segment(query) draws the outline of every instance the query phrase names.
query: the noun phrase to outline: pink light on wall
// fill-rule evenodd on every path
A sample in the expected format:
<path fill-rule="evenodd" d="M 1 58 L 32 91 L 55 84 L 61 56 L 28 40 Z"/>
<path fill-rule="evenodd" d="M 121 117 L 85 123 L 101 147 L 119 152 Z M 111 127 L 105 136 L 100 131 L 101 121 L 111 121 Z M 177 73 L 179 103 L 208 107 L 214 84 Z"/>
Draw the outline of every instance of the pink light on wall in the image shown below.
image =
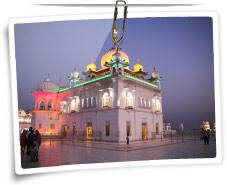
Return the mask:
<path fill-rule="evenodd" d="M 66 94 L 64 93 L 59 93 L 43 91 L 36 91 L 31 94 L 35 97 L 35 101 L 34 110 L 54 110 L 59 111 L 60 109 L 60 103 L 59 103 Z"/>

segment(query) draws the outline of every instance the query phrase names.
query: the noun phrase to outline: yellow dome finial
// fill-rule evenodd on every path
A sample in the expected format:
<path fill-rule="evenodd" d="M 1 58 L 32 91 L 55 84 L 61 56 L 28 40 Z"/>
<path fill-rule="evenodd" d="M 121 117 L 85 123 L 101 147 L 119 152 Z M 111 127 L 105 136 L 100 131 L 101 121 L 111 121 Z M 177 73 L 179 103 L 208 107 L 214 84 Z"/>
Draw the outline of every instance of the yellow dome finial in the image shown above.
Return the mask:
<path fill-rule="evenodd" d="M 134 65 L 133 70 L 135 72 L 139 71 L 143 71 L 143 67 L 140 63 L 140 58 L 137 58 L 136 60 L 136 64 Z"/>
<path fill-rule="evenodd" d="M 138 71 L 143 71 L 143 66 L 141 65 L 140 58 L 137 58 L 136 63 L 133 68 L 133 69 L 136 73 Z"/>
<path fill-rule="evenodd" d="M 89 71 L 96 71 L 96 65 L 93 63 L 89 64 L 88 64 L 86 68 L 88 72 Z"/>

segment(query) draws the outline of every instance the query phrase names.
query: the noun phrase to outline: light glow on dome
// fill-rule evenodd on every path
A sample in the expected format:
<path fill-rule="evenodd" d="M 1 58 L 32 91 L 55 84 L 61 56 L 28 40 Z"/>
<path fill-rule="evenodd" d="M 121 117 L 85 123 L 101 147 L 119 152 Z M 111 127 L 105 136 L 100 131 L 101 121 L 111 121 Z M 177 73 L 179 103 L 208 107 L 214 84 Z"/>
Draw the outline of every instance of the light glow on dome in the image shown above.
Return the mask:
<path fill-rule="evenodd" d="M 133 68 L 133 69 L 135 72 L 139 71 L 143 71 L 143 66 L 140 64 L 135 64 Z"/>
<path fill-rule="evenodd" d="M 101 68 L 105 68 L 105 64 L 109 63 L 113 57 L 113 56 L 116 52 L 115 49 L 112 49 L 108 51 L 102 56 L 101 61 Z M 123 61 L 127 64 L 130 64 L 128 56 L 124 51 L 120 50 L 118 51 L 119 55 Z"/>
<path fill-rule="evenodd" d="M 90 64 L 88 64 L 86 68 L 87 70 L 88 71 L 93 70 L 91 71 L 96 71 L 96 65 L 92 63 Z"/>

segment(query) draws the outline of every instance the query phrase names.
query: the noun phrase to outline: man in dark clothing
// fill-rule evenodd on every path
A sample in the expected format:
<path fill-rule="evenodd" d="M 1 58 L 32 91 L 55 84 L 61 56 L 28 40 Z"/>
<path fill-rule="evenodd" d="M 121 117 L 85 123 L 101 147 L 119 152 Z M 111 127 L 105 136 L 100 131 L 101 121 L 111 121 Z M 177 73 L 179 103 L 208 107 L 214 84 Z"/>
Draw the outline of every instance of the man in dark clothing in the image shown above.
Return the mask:
<path fill-rule="evenodd" d="M 35 140 L 35 135 L 32 127 L 30 127 L 29 130 L 29 134 L 27 140 L 27 153 L 29 156 L 31 148 L 33 143 Z"/>
<path fill-rule="evenodd" d="M 36 140 L 38 144 L 38 150 L 36 155 L 38 155 L 36 157 L 38 162 L 39 158 L 39 154 L 38 156 L 39 152 L 39 148 L 41 144 L 41 135 L 37 129 L 35 132 L 36 138 Z"/>
<path fill-rule="evenodd" d="M 21 154 L 24 155 L 26 146 L 26 130 L 23 130 L 23 131 L 20 136 L 20 140 L 21 150 Z"/>
<path fill-rule="evenodd" d="M 209 129 L 205 132 L 207 132 L 207 143 L 209 146 L 210 134 L 210 130 Z"/>

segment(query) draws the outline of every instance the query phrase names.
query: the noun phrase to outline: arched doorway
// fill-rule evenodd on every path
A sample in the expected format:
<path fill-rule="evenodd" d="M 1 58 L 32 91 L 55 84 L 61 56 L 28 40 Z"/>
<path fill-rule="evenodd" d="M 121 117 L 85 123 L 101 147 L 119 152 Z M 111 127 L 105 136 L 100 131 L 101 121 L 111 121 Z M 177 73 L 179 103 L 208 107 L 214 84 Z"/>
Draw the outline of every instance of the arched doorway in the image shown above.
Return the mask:
<path fill-rule="evenodd" d="M 142 123 L 141 133 L 142 137 L 142 140 L 148 140 L 148 132 L 147 123 Z"/>
<path fill-rule="evenodd" d="M 91 140 L 93 136 L 93 132 L 92 123 L 91 122 L 87 122 L 86 125 L 86 138 L 87 140 Z"/>

